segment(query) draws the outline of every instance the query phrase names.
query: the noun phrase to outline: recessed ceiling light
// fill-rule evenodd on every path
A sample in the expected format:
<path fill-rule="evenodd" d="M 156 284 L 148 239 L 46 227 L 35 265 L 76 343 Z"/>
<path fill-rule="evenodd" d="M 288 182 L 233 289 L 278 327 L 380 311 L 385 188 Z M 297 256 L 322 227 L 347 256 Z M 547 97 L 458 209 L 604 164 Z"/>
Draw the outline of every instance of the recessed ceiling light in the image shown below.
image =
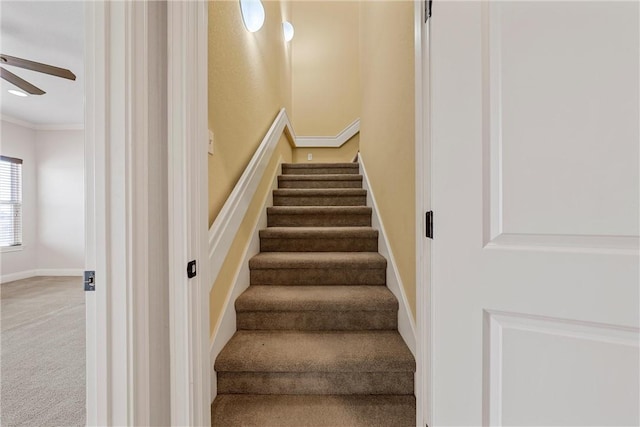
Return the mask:
<path fill-rule="evenodd" d="M 27 97 L 28 95 L 27 93 L 17 90 L 9 89 L 8 92 L 14 95 L 22 97 Z"/>

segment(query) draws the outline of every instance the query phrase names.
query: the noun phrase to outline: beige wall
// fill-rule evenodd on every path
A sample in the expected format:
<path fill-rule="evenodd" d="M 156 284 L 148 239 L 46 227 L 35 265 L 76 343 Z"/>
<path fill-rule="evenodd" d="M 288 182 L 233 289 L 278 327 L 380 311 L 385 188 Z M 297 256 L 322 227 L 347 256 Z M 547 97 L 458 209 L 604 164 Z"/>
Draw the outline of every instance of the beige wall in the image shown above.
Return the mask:
<path fill-rule="evenodd" d="M 409 1 L 362 2 L 360 9 L 362 89 L 361 136 L 360 149 L 388 236 L 411 309 L 415 319 L 415 189 L 414 74 L 413 3 Z"/>
<path fill-rule="evenodd" d="M 295 36 L 291 43 L 293 52 L 292 63 L 292 84 L 293 108 L 291 116 L 292 124 L 298 136 L 335 136 L 360 116 L 359 16 L 359 2 L 349 1 L 294 1 L 292 5 L 292 20 L 295 30 Z"/>
<path fill-rule="evenodd" d="M 258 32 L 250 33 L 244 27 L 238 1 L 210 1 L 209 6 L 209 56 L 208 101 L 209 127 L 214 133 L 214 154 L 209 156 L 209 223 L 212 224 L 281 108 L 291 111 L 291 46 L 283 41 L 281 21 L 291 19 L 289 2 L 263 1 L 266 15 L 265 24 Z M 280 156 L 287 162 L 292 162 L 292 147 L 283 135 L 258 188 L 210 293 L 210 329 L 212 333 L 222 316 L 222 308 L 238 270 L 263 204 L 271 189 L 271 177 L 275 174 Z"/>
<path fill-rule="evenodd" d="M 263 178 L 257 189 L 223 264 L 210 293 L 210 333 L 213 334 L 223 315 L 224 304 L 231 289 L 243 261 L 245 252 L 251 240 L 253 231 L 260 216 L 263 212 L 263 206 L 272 189 L 273 181 L 280 170 L 278 161 L 287 162 L 292 162 L 292 150 L 288 138 L 283 135 L 280 140 L 264 173 Z"/>
<path fill-rule="evenodd" d="M 291 46 L 282 39 L 282 20 L 290 20 L 290 3 L 278 1 L 264 1 L 266 19 L 263 28 L 254 33 L 247 32 L 242 22 L 239 1 L 218 1 L 209 2 L 209 70 L 208 89 L 209 127 L 214 133 L 214 154 L 209 156 L 209 223 L 212 224 L 282 106 L 291 112 Z"/>

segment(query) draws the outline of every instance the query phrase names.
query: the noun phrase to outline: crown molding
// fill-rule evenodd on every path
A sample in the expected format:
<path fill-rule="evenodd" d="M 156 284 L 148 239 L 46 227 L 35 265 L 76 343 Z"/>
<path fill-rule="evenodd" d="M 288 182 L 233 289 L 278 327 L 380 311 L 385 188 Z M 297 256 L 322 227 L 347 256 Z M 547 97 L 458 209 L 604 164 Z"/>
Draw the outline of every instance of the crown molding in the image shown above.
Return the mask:
<path fill-rule="evenodd" d="M 84 130 L 84 124 L 37 124 L 22 120 L 9 116 L 5 114 L 0 114 L 0 120 L 20 126 L 29 129 L 37 131 L 67 130 Z"/>

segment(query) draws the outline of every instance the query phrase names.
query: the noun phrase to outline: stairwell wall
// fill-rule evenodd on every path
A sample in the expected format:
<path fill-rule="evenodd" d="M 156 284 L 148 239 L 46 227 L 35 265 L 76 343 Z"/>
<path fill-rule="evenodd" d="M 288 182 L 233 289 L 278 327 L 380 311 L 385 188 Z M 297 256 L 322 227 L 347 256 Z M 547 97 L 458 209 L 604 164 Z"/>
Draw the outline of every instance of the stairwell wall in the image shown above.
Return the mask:
<path fill-rule="evenodd" d="M 224 262 L 210 292 L 210 332 L 213 337 L 221 321 L 227 304 L 235 304 L 228 300 L 237 276 L 242 268 L 249 268 L 243 262 L 255 230 L 256 225 L 261 215 L 265 214 L 263 207 L 273 188 L 273 177 L 280 172 L 280 161 L 289 164 L 292 160 L 292 150 L 288 138 L 283 134 L 279 141 L 253 197 Z"/>
<path fill-rule="evenodd" d="M 209 226 L 215 220 L 274 120 L 282 108 L 291 109 L 291 53 L 289 43 L 285 43 L 282 34 L 282 21 L 291 19 L 291 3 L 284 1 L 263 1 L 266 16 L 264 26 L 253 34 L 245 30 L 238 1 L 211 1 L 209 5 L 208 109 L 210 130 L 214 132 L 214 153 L 209 155 Z M 237 275 L 241 268 L 245 253 L 249 247 L 254 229 L 261 213 L 264 201 L 270 192 L 272 183 L 270 179 L 279 167 L 279 159 L 285 162 L 292 162 L 292 148 L 286 136 L 282 135 L 230 248 L 214 282 L 210 294 L 210 334 L 214 334 L 220 323 Z"/>
<path fill-rule="evenodd" d="M 291 9 L 295 35 L 291 42 L 292 56 L 292 103 L 291 118 L 293 126 L 298 136 L 334 136 L 338 134 L 360 116 L 360 69 L 359 46 L 359 1 L 294 1 Z M 299 163 L 338 162 L 351 161 L 357 152 L 359 145 L 359 137 L 357 134 L 340 148 L 298 148 L 294 150 L 294 162 Z M 308 154 L 312 154 L 312 160 L 308 160 Z"/>
<path fill-rule="evenodd" d="M 416 307 L 415 244 L 416 234 L 415 217 L 415 145 L 414 100 L 414 29 L 413 22 L 414 4 L 410 1 L 378 1 L 374 2 L 362 2 L 360 6 L 360 49 L 362 108 L 360 126 L 360 150 L 366 162 L 370 183 L 375 192 L 381 220 L 384 224 L 392 251 L 395 257 L 405 293 L 415 321 Z"/>
<path fill-rule="evenodd" d="M 212 224 L 281 108 L 291 109 L 291 54 L 289 44 L 284 42 L 282 31 L 282 21 L 291 19 L 291 4 L 285 1 L 263 1 L 266 15 L 264 26 L 255 33 L 248 32 L 244 26 L 238 1 L 210 1 L 209 6 L 208 110 L 209 118 L 209 128 L 214 134 L 214 154 L 209 156 L 209 225 Z"/>

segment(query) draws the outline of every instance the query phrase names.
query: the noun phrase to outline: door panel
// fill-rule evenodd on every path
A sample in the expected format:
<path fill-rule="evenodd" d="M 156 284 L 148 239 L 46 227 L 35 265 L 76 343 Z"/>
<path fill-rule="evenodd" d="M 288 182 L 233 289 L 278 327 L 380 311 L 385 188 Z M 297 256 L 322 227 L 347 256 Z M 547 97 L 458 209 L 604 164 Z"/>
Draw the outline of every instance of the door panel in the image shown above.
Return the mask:
<path fill-rule="evenodd" d="M 431 32 L 432 149 L 433 159 L 432 203 L 436 217 L 433 253 L 432 314 L 434 424 L 455 425 L 600 425 L 639 424 L 638 357 L 638 290 L 639 179 L 639 12 L 638 2 L 516 2 L 435 2 Z"/>
<path fill-rule="evenodd" d="M 491 139 L 503 139 L 496 144 L 502 147 L 503 232 L 522 234 L 553 234 L 626 236 L 638 234 L 638 186 L 638 125 L 638 60 L 637 5 L 631 2 L 613 7 L 607 2 L 575 3 L 544 2 L 540 3 L 500 2 L 488 6 L 488 27 L 482 31 L 489 33 L 490 75 L 500 75 L 495 86 L 490 85 L 491 101 L 497 103 L 493 108 L 496 133 Z M 621 190 L 629 183 L 635 183 L 635 197 L 630 201 Z M 604 164 L 617 166 L 613 168 L 600 167 Z"/>
<path fill-rule="evenodd" d="M 503 425 L 536 425 L 548 423 L 552 420 L 557 425 L 626 425 L 637 416 L 638 378 L 637 332 L 630 328 L 623 328 L 610 325 L 568 321 L 563 319 L 516 315 L 508 313 L 487 313 L 490 330 L 485 332 L 492 339 L 488 355 L 490 380 L 494 384 L 488 401 L 494 420 L 502 420 Z"/>

